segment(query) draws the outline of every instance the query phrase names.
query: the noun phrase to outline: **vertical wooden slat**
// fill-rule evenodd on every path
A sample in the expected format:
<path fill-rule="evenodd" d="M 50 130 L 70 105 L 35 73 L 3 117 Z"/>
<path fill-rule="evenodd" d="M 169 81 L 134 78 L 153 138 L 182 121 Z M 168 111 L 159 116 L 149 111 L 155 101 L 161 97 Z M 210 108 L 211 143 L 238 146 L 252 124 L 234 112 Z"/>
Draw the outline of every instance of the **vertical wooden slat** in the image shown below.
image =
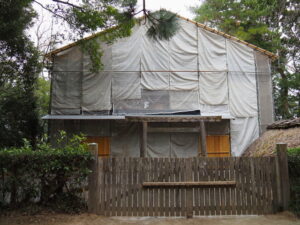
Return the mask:
<path fill-rule="evenodd" d="M 221 190 L 220 190 L 221 188 L 219 186 L 215 188 L 216 196 L 216 215 L 220 215 L 221 213 Z M 216 166 L 215 173 L 215 179 L 216 181 L 221 179 L 220 173 L 221 171 L 221 159 L 220 157 L 216 157 L 215 159 L 216 163 L 215 161 Z"/>
<path fill-rule="evenodd" d="M 276 213 L 278 210 L 278 194 L 277 181 L 276 177 L 277 178 L 276 160 L 276 158 L 275 157 L 270 158 L 273 160 L 271 160 L 272 168 L 272 191 L 273 207 L 273 213 Z"/>
<path fill-rule="evenodd" d="M 232 202 L 232 213 L 233 215 L 237 215 L 238 214 L 237 211 L 237 195 L 238 185 L 238 181 L 237 164 L 237 159 L 238 158 L 234 157 L 232 163 L 232 173 L 234 174 L 232 174 L 234 178 L 237 183 L 236 187 L 232 189 L 232 196 L 231 194 Z"/>
<path fill-rule="evenodd" d="M 206 215 L 213 215 L 213 188 L 209 187 L 207 188 L 205 188 L 206 210 L 205 216 Z M 208 181 L 213 181 L 213 168 L 212 166 L 213 158 L 207 158 L 207 175 Z"/>
<path fill-rule="evenodd" d="M 106 188 L 106 181 L 107 177 L 106 164 L 106 158 L 102 158 L 101 161 L 102 159 L 102 166 L 103 176 L 102 191 L 102 195 L 101 193 L 102 199 L 101 198 L 102 202 L 102 213 L 100 214 L 105 215 L 106 205 L 106 192 L 105 194 Z"/>
<path fill-rule="evenodd" d="M 101 161 L 98 157 L 97 155 L 98 160 L 97 158 L 97 164 L 96 168 L 95 168 L 97 172 L 97 176 L 94 178 L 97 179 L 97 185 L 94 191 L 98 192 L 97 193 L 97 196 L 95 196 L 95 203 L 96 201 L 95 212 L 93 213 L 100 214 L 101 214 L 101 193 L 102 177 L 102 173 L 103 175 L 101 168 Z"/>
<path fill-rule="evenodd" d="M 97 178 L 98 174 L 98 170 L 98 147 L 96 143 L 88 144 L 89 150 L 93 156 L 93 158 L 91 161 L 90 169 L 92 171 L 88 178 L 89 191 L 88 194 L 88 211 L 92 213 L 96 213 L 97 211 L 97 202 L 98 192 L 97 194 L 98 180 Z"/>
<path fill-rule="evenodd" d="M 225 189 L 225 194 L 226 198 L 225 201 L 225 205 L 226 215 L 231 215 L 230 204 L 230 189 L 231 188 L 227 187 Z M 230 180 L 230 160 L 229 162 L 230 158 L 229 157 L 225 157 L 227 158 L 224 158 L 225 164 L 225 175 L 224 179 L 226 180 Z"/>
<path fill-rule="evenodd" d="M 122 216 L 122 186 L 123 188 L 122 180 L 122 176 L 123 162 L 123 158 L 118 158 L 117 165 L 118 165 L 117 170 L 118 168 L 117 172 L 118 176 L 117 198 L 118 204 L 117 202 L 118 211 L 117 215 L 120 216 Z"/>
<path fill-rule="evenodd" d="M 116 209 L 115 205 L 116 201 L 115 202 L 116 182 L 116 169 L 115 158 L 111 158 L 111 183 L 110 188 L 111 194 L 110 201 L 111 207 L 110 212 L 110 216 L 116 216 Z"/>
<path fill-rule="evenodd" d="M 267 190 L 267 186 L 268 186 L 266 170 L 267 170 L 266 159 L 268 158 L 264 157 L 262 159 L 261 173 L 262 171 L 262 196 L 263 210 L 263 214 L 267 214 L 268 208 Z"/>
<path fill-rule="evenodd" d="M 103 159 L 99 159 L 99 162 L 102 162 L 99 164 L 99 168 L 101 171 L 101 178 L 100 191 L 99 189 L 101 197 L 100 202 L 101 200 L 100 209 L 100 213 L 98 214 L 103 215 L 105 215 L 104 211 L 105 209 L 105 174 L 104 165 L 104 161 Z"/>
<path fill-rule="evenodd" d="M 278 164 L 279 172 L 278 174 L 280 183 L 280 194 L 281 198 L 280 205 L 283 210 L 287 210 L 289 206 L 290 198 L 290 186 L 288 170 L 287 151 L 287 144 L 280 143 L 276 145 L 277 155 Z"/>
<path fill-rule="evenodd" d="M 120 158 L 115 158 L 115 177 L 116 175 L 115 182 L 116 180 L 115 185 L 115 196 L 113 200 L 114 202 L 115 200 L 115 208 L 116 206 L 115 212 L 116 210 L 115 214 L 116 216 L 120 216 L 120 194 L 119 192 L 121 184 L 120 183 Z"/>
<path fill-rule="evenodd" d="M 207 198 L 208 211 L 207 215 L 215 215 L 214 210 L 214 188 L 212 187 L 208 187 L 210 188 L 205 188 L 207 189 L 207 193 L 208 199 Z M 208 173 L 209 181 L 213 181 L 214 180 L 214 176 L 213 161 L 214 163 L 213 158 L 208 158 Z"/>
<path fill-rule="evenodd" d="M 149 216 L 154 216 L 154 189 L 151 189 L 148 191 L 149 195 Z M 154 168 L 153 170 L 154 164 L 154 160 L 155 159 L 151 158 L 149 160 L 150 165 L 149 174 L 149 181 L 154 181 L 153 177 L 154 175 Z"/>
<path fill-rule="evenodd" d="M 221 215 L 226 215 L 226 187 L 222 187 L 220 188 L 221 190 Z M 225 159 L 227 158 L 220 158 L 221 162 L 221 169 L 220 180 L 221 180 L 225 181 L 226 179 L 226 163 Z"/>
<path fill-rule="evenodd" d="M 129 194 L 130 186 L 129 180 L 130 174 L 130 169 L 129 164 L 130 166 L 129 158 L 125 158 L 125 182 L 124 199 L 124 212 L 125 216 L 129 216 L 129 198 L 130 192 Z"/>
<path fill-rule="evenodd" d="M 164 216 L 164 194 L 165 188 L 158 188 L 158 197 L 159 211 L 158 215 L 160 216 Z M 164 166 L 165 158 L 160 158 L 162 159 L 158 159 L 158 181 L 159 181 L 163 182 L 165 178 L 165 173 Z"/>
<path fill-rule="evenodd" d="M 165 206 L 166 210 L 165 212 L 165 216 L 171 216 L 170 197 L 170 188 L 166 188 L 165 193 Z M 165 181 L 168 182 L 170 181 L 171 172 L 170 163 L 170 158 L 167 158 L 165 162 L 166 177 Z"/>
<path fill-rule="evenodd" d="M 257 196 L 256 192 L 257 194 L 256 188 L 255 165 L 254 159 L 252 156 L 250 159 L 251 181 L 251 204 L 252 214 L 257 214 Z"/>
<path fill-rule="evenodd" d="M 149 216 L 148 211 L 149 213 L 148 202 L 148 188 L 143 188 L 142 186 L 143 196 L 143 206 L 142 210 L 143 212 L 143 216 Z M 149 159 L 144 157 L 142 165 L 143 167 L 142 177 L 141 184 L 145 181 L 149 181 L 149 175 L 148 171 L 149 163 Z"/>
<path fill-rule="evenodd" d="M 133 197 L 133 216 L 137 216 L 138 214 L 138 195 L 137 182 L 138 170 L 137 166 L 138 168 L 138 162 L 139 158 L 133 158 L 133 185 L 132 189 Z"/>
<path fill-rule="evenodd" d="M 186 189 L 186 217 L 188 218 L 192 218 L 193 216 L 193 189 L 188 187 Z M 191 158 L 187 158 L 186 160 L 185 158 L 185 180 L 188 181 L 193 181 L 192 166 L 192 160 Z"/>
<path fill-rule="evenodd" d="M 154 214 L 155 216 L 159 216 L 159 193 L 158 188 L 154 188 Z M 158 163 L 158 158 L 154 158 L 154 169 L 153 167 L 154 173 L 154 180 L 157 181 L 158 181 L 159 176 Z"/>
<path fill-rule="evenodd" d="M 245 178 L 245 161 L 244 159 L 246 158 L 240 157 L 240 168 L 241 190 L 241 206 L 242 204 L 241 211 L 241 215 L 247 214 L 246 213 L 246 196 L 247 198 L 246 194 L 245 181 L 246 176 Z"/>
<path fill-rule="evenodd" d="M 268 186 L 267 190 L 268 206 L 268 214 L 271 214 L 273 210 L 272 205 L 272 180 L 271 182 L 272 177 L 271 172 L 272 174 L 271 168 L 272 170 L 271 157 L 267 157 L 268 162 L 267 165 L 267 178 Z"/>
<path fill-rule="evenodd" d="M 110 168 L 109 163 L 110 163 L 109 158 L 106 159 L 105 170 L 106 175 L 105 192 L 105 198 L 106 196 L 105 203 L 105 216 L 109 216 L 110 208 L 110 170 L 109 172 Z"/>
<path fill-rule="evenodd" d="M 145 162 L 144 158 L 140 158 L 142 159 L 138 160 L 138 179 L 137 185 L 138 193 L 138 216 L 144 216 L 143 212 L 144 206 L 144 191 L 142 185 L 143 179 L 144 181 L 145 172 L 144 168 Z"/>
<path fill-rule="evenodd" d="M 262 163 L 261 158 L 256 158 L 256 165 L 255 169 L 256 173 L 256 185 L 257 203 L 257 214 L 260 215 L 262 214 L 263 208 L 263 202 L 261 192 L 262 180 L 261 171 Z"/>
<path fill-rule="evenodd" d="M 252 214 L 251 209 L 251 193 L 250 191 L 251 187 L 250 178 L 251 174 L 250 165 L 250 160 L 249 158 L 245 158 L 244 172 L 245 180 L 246 202 L 246 213 L 248 214 Z"/>
<path fill-rule="evenodd" d="M 112 200 L 113 196 L 113 187 L 114 189 L 113 184 L 113 173 L 112 158 L 109 158 L 109 179 L 108 192 L 109 190 L 108 202 L 109 206 L 107 212 L 107 216 L 112 216 L 113 206 Z"/>
<path fill-rule="evenodd" d="M 126 158 L 122 158 L 121 161 L 121 186 L 120 190 L 121 194 L 121 200 L 120 198 L 121 204 L 121 214 L 122 216 L 126 216 L 126 202 L 125 198 L 126 188 L 126 176 L 127 178 L 126 169 Z"/>
<path fill-rule="evenodd" d="M 132 216 L 133 214 L 133 165 L 134 167 L 133 162 L 133 158 L 129 158 L 129 172 L 128 189 L 128 216 Z"/>
<path fill-rule="evenodd" d="M 195 216 L 196 215 L 200 215 L 199 211 L 200 211 L 199 205 L 200 207 L 199 198 L 199 188 L 197 187 L 196 186 L 193 190 L 193 194 L 194 204 L 193 208 Z M 200 173 L 199 166 L 199 158 L 193 158 L 192 164 L 193 174 L 193 180 L 195 181 L 199 181 L 199 171 Z"/>
<path fill-rule="evenodd" d="M 266 195 L 268 196 L 266 196 L 268 200 L 268 212 L 267 212 L 268 214 L 272 213 L 272 190 L 271 179 L 272 175 L 271 177 L 272 170 L 271 172 L 272 167 L 271 162 L 271 158 L 269 157 L 267 157 L 267 167 L 266 171 L 267 179 L 267 184 Z"/>
<path fill-rule="evenodd" d="M 226 215 L 226 186 L 224 187 L 220 187 L 221 201 L 221 215 Z M 226 166 L 225 168 L 226 164 L 224 156 L 223 158 L 220 158 L 221 162 L 220 179 L 220 180 L 225 181 L 226 179 Z"/>
<path fill-rule="evenodd" d="M 105 216 L 107 215 L 108 207 L 109 207 L 108 202 L 109 195 L 108 194 L 109 186 L 108 188 L 109 184 L 108 182 L 109 180 L 108 162 L 108 158 L 104 158 L 103 160 L 104 164 L 103 167 L 104 165 L 104 190 L 103 188 L 104 194 L 104 208 L 103 212 Z"/>
<path fill-rule="evenodd" d="M 181 201 L 180 196 L 180 190 L 177 186 L 175 189 L 175 202 L 174 202 L 176 206 L 176 216 L 180 216 L 180 210 L 181 208 L 180 199 Z M 180 181 L 180 159 L 174 159 L 175 168 L 174 172 L 175 170 L 175 181 Z"/>
<path fill-rule="evenodd" d="M 170 216 L 172 216 L 172 217 L 176 215 L 175 208 L 176 207 L 175 202 L 175 188 L 171 188 L 169 189 L 170 193 Z M 171 158 L 169 162 L 170 162 L 170 176 L 169 180 L 170 182 L 174 182 L 175 180 L 175 175 L 176 177 L 175 170 L 175 159 L 173 158 Z"/>
<path fill-rule="evenodd" d="M 199 188 L 200 206 L 200 215 L 203 215 L 208 214 L 208 206 L 206 202 L 209 198 L 208 192 L 207 188 Z M 208 173 L 207 158 L 202 157 L 198 159 L 198 163 L 200 164 L 200 170 L 198 174 L 199 174 L 199 181 L 203 181 L 208 180 Z M 207 195 L 206 193 L 207 191 Z"/>
<path fill-rule="evenodd" d="M 241 189 L 242 189 L 242 183 L 241 170 L 240 165 L 241 167 L 241 158 L 236 158 L 236 173 L 237 185 L 236 196 L 236 200 L 237 214 L 240 215 L 242 214 L 242 209 L 243 205 Z"/>

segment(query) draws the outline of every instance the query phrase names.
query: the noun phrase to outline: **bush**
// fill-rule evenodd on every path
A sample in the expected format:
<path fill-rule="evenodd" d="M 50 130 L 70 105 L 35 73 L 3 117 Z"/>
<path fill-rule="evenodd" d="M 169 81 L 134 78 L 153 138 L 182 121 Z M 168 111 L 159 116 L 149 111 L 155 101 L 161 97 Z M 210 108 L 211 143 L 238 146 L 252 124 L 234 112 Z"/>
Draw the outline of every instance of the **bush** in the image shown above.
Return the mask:
<path fill-rule="evenodd" d="M 87 146 L 83 143 L 84 137 L 76 135 L 71 138 L 67 138 L 66 133 L 61 131 L 61 135 L 58 141 L 61 147 L 57 148 L 52 148 L 47 142 L 42 141 L 37 145 L 37 149 L 33 150 L 26 140 L 24 146 L 20 148 L 5 149 L 0 152 L 0 207 L 11 208 L 19 208 L 33 203 L 45 206 L 52 206 L 59 210 L 67 212 L 81 209 L 85 207 L 83 199 L 83 188 L 87 183 L 87 176 L 90 172 L 89 165 L 91 159 L 91 155 L 87 150 Z M 58 204 L 64 207 L 57 207 Z"/>
<path fill-rule="evenodd" d="M 288 150 L 288 159 L 289 173 L 291 188 L 291 207 L 292 211 L 296 213 L 299 217 L 300 215 L 300 147 L 298 148 L 293 148 Z"/>

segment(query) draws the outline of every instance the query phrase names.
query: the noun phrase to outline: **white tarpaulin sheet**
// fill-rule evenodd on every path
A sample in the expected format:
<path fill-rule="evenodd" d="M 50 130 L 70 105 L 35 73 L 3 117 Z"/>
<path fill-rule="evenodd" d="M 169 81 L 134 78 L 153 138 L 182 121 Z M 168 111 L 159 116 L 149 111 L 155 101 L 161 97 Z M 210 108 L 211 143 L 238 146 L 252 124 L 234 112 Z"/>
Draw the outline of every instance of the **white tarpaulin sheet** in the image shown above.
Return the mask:
<path fill-rule="evenodd" d="M 176 72 L 172 72 L 170 76 L 170 90 L 198 90 L 198 72 L 178 72 L 180 71 L 197 71 L 198 44 L 197 43 L 197 28 L 195 24 L 190 23 L 187 21 L 181 20 L 179 24 L 180 24 L 180 29 L 170 41 L 169 43 L 170 59 L 170 71 L 178 71 Z"/>
<path fill-rule="evenodd" d="M 79 47 L 75 47 L 67 51 L 63 52 L 55 58 L 54 63 L 54 71 L 52 81 L 52 103 L 51 114 L 80 114 L 81 92 L 81 82 L 82 60 L 82 54 Z"/>
<path fill-rule="evenodd" d="M 251 143 L 259 137 L 259 132 L 258 119 L 257 117 L 254 117 L 250 118 L 237 118 L 233 120 L 232 119 L 230 124 L 231 136 L 231 147 L 232 155 L 235 156 L 240 156 L 246 149 Z"/>
<path fill-rule="evenodd" d="M 250 117 L 257 116 L 257 89 L 256 85 L 255 64 L 253 50 L 239 43 L 233 41 L 227 40 L 227 49 L 228 67 L 229 71 L 228 76 L 229 92 L 230 112 L 233 116 L 238 117 Z"/>
<path fill-rule="evenodd" d="M 149 133 L 148 138 L 146 156 L 149 157 L 168 157 L 179 158 L 196 157 L 198 154 L 198 134 L 188 134 L 180 133 L 176 134 L 166 133 Z"/>
<path fill-rule="evenodd" d="M 200 102 L 201 104 L 214 105 L 219 105 L 228 104 L 228 92 L 227 73 L 225 72 L 201 72 L 200 75 L 199 79 L 200 93 Z"/>
<path fill-rule="evenodd" d="M 142 38 L 141 40 L 142 34 L 142 27 L 138 26 L 135 26 L 132 31 L 132 35 L 128 37 L 117 40 L 112 46 L 112 70 L 115 71 L 139 71 L 140 69 L 141 48 L 142 42 Z"/>
<path fill-rule="evenodd" d="M 111 88 L 106 87 L 111 87 L 112 79 L 110 72 L 100 72 L 96 73 L 91 71 L 91 67 L 92 68 L 89 56 L 85 53 L 83 57 L 83 67 L 82 90 L 82 109 L 85 111 L 93 111 L 110 110 L 112 106 L 111 101 Z M 102 43 L 101 46 L 103 54 L 101 59 L 104 66 L 104 70 L 111 70 L 111 64 L 112 50 L 111 46 Z"/>
<path fill-rule="evenodd" d="M 229 106 L 227 104 L 223 105 L 210 105 L 200 104 L 200 108 L 201 114 L 210 115 L 220 115 L 229 116 L 230 114 L 229 110 Z"/>
<path fill-rule="evenodd" d="M 239 117 L 250 117 L 257 116 L 258 112 L 257 111 L 257 97 L 256 84 L 255 73 L 244 73 L 230 72 L 228 77 L 229 81 L 229 85 L 230 107 L 230 112 L 232 116 Z"/>
<path fill-rule="evenodd" d="M 143 89 L 150 90 L 168 90 L 170 81 L 169 72 L 159 72 L 162 71 L 170 71 L 169 41 L 160 41 L 158 42 L 148 38 L 146 34 L 145 34 L 147 29 L 148 25 L 144 25 L 143 28 L 143 32 L 145 35 L 142 36 L 142 45 L 141 68 L 142 71 L 152 71 L 150 72 L 142 72 L 141 84 Z M 155 70 L 157 72 L 151 72 Z"/>
<path fill-rule="evenodd" d="M 198 92 L 196 91 L 171 91 L 169 92 L 170 100 L 170 106 L 171 110 L 177 111 L 181 111 L 183 112 L 189 110 L 199 110 L 199 106 L 198 97 L 199 99 Z"/>
<path fill-rule="evenodd" d="M 227 70 L 226 49 L 225 38 L 221 36 L 205 30 L 198 28 L 198 40 L 199 66 L 199 70 L 210 71 L 225 71 Z"/>
<path fill-rule="evenodd" d="M 112 91 L 113 99 L 119 100 L 124 99 L 140 99 L 141 97 L 140 73 L 138 72 L 132 73 L 134 72 L 128 73 L 118 72 L 114 72 L 113 74 Z"/>
<path fill-rule="evenodd" d="M 112 128 L 111 149 L 111 156 L 114 157 L 116 156 L 121 157 L 139 157 L 140 155 L 140 148 L 139 135 L 138 124 L 136 123 L 131 123 L 114 121 L 113 128 Z"/>

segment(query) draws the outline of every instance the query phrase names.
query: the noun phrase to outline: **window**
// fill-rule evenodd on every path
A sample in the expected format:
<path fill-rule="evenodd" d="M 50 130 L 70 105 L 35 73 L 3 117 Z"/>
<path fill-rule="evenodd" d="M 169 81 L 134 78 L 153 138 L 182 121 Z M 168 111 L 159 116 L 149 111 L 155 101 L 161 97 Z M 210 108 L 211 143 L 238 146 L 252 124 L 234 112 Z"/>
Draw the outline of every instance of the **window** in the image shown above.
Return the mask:
<path fill-rule="evenodd" d="M 230 146 L 229 135 L 209 135 L 206 137 L 207 153 L 208 157 L 228 157 L 231 155 L 230 152 Z"/>

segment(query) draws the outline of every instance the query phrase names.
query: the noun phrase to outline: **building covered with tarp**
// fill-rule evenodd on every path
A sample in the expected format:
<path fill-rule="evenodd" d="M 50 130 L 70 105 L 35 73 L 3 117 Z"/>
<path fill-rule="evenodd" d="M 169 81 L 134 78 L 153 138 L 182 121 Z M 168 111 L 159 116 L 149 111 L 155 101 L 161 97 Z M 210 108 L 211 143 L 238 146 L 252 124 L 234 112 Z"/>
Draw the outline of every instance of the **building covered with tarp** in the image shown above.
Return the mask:
<path fill-rule="evenodd" d="M 104 156 L 153 157 L 193 157 L 203 153 L 203 149 L 206 145 L 208 156 L 239 156 L 265 129 L 267 125 L 273 122 L 273 106 L 270 61 L 277 57 L 271 53 L 233 37 L 189 20 L 179 17 L 180 30 L 169 40 L 154 41 L 147 36 L 147 23 L 136 24 L 130 37 L 120 39 L 111 44 L 101 43 L 103 70 L 99 72 L 91 72 L 91 63 L 87 54 L 75 43 L 49 53 L 53 61 L 51 92 L 51 113 L 43 118 L 49 120 L 49 133 L 53 143 L 58 130 L 64 130 L 68 133 L 85 133 L 89 142 L 98 142 L 99 154 Z"/>

